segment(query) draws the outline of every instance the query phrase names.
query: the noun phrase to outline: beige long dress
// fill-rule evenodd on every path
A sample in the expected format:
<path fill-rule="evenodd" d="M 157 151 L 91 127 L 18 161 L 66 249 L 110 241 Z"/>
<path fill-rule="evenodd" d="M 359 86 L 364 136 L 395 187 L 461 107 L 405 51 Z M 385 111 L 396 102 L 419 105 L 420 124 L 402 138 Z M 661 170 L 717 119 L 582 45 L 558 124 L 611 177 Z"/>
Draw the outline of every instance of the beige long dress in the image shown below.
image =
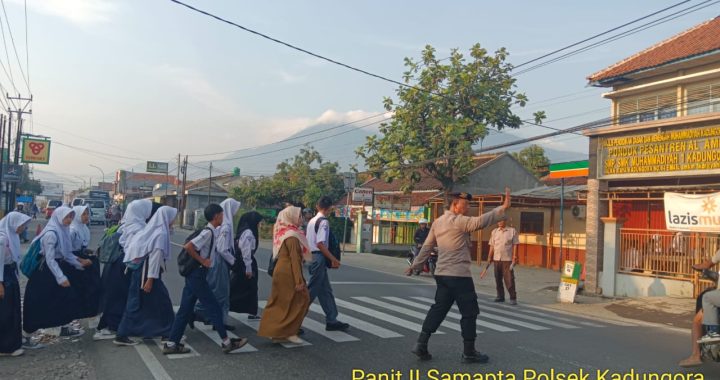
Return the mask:
<path fill-rule="evenodd" d="M 273 272 L 271 294 L 261 318 L 258 335 L 270 338 L 285 338 L 290 336 L 297 335 L 309 307 L 309 294 L 306 288 L 303 292 L 295 292 L 296 285 L 305 283 L 302 270 L 302 248 L 297 238 L 290 237 L 285 240 L 278 253 L 278 260 Z"/>

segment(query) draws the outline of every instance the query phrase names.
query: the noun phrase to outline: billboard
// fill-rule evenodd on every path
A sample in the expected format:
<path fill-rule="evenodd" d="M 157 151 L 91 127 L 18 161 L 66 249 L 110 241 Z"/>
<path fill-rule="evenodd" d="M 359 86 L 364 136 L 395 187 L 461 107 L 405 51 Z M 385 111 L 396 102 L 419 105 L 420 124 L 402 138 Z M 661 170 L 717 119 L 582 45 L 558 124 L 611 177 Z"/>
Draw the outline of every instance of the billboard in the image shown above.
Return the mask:
<path fill-rule="evenodd" d="M 167 162 L 161 162 L 147 161 L 147 165 L 146 172 L 153 173 L 159 173 L 166 174 L 168 173 L 169 165 Z"/>
<path fill-rule="evenodd" d="M 49 164 L 50 146 L 50 140 L 26 137 L 23 137 L 21 159 L 23 163 L 45 164 Z"/>

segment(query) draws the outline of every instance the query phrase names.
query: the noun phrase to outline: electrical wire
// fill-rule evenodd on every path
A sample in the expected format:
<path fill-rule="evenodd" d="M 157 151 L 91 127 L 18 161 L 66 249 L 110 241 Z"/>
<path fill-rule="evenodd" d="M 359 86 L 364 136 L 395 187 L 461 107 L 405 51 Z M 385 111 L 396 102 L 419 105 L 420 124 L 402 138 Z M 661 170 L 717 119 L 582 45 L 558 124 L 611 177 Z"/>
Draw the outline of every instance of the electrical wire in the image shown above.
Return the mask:
<path fill-rule="evenodd" d="M 25 36 L 26 58 L 26 64 L 27 76 L 28 86 L 30 86 L 30 82 L 31 78 L 30 79 L 29 58 L 29 54 L 28 31 L 28 25 L 27 0 L 24 0 L 24 7 L 25 29 Z"/>
<path fill-rule="evenodd" d="M 10 36 L 14 52 L 17 59 L 18 67 L 24 80 L 27 87 L 29 93 L 32 93 L 27 77 L 23 69 L 21 64 L 20 57 L 17 50 L 12 31 L 6 11 L 5 4 L 4 0 L 0 0 L 0 4 L 2 7 L 3 13 L 5 17 L 6 22 Z"/>

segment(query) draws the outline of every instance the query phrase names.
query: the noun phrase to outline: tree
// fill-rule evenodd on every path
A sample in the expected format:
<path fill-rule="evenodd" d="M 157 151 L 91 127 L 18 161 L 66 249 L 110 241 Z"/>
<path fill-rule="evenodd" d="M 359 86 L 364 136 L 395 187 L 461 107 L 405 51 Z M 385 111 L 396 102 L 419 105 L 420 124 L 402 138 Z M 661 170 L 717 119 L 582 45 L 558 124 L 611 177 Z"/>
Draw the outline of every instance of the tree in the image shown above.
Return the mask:
<path fill-rule="evenodd" d="M 537 177 L 540 178 L 548 172 L 550 161 L 545 155 L 545 152 L 543 148 L 537 145 L 532 145 L 523 149 L 519 152 L 511 153 L 520 163 Z"/>
<path fill-rule="evenodd" d="M 17 186 L 17 190 L 18 194 L 36 195 L 42 193 L 42 187 L 41 182 L 30 177 L 29 168 L 27 164 L 22 167 L 22 172 L 21 179 Z"/>
<path fill-rule="evenodd" d="M 504 47 L 491 55 L 477 43 L 470 50 L 469 60 L 465 58 L 457 49 L 453 49 L 448 64 L 442 64 L 436 57 L 434 48 L 429 45 L 424 49 L 420 63 L 405 57 L 404 82 L 411 87 L 401 86 L 396 90 L 397 102 L 387 96 L 384 100 L 384 109 L 395 114 L 390 122 L 382 124 L 379 129 L 381 137 L 373 136 L 368 137 L 365 144 L 356 150 L 357 155 L 365 160 L 367 168 L 378 177 L 387 181 L 404 180 L 403 191 L 410 191 L 424 173 L 438 180 L 447 194 L 457 182 L 464 180 L 473 167 L 473 146 L 487 135 L 490 127 L 500 130 L 504 128 L 519 128 L 523 122 L 512 110 L 513 106 L 525 106 L 528 97 L 516 91 L 515 80 L 510 74 L 512 67 L 506 60 L 508 54 Z M 543 112 L 536 112 L 535 122 L 540 123 L 545 116 Z"/>

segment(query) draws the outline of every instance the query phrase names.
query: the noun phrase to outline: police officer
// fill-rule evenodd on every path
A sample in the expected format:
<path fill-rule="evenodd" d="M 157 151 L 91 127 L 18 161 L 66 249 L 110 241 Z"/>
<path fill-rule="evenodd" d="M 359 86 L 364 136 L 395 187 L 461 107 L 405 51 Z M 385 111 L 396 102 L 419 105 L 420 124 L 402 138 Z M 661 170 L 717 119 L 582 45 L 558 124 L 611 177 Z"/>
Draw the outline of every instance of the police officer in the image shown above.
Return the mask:
<path fill-rule="evenodd" d="M 437 287 L 434 303 L 429 310 L 424 322 L 417 342 L 412 352 L 422 360 L 429 360 L 433 357 L 428 350 L 428 342 L 431 334 L 436 332 L 454 303 L 458 306 L 461 316 L 461 332 L 464 343 L 464 349 L 461 359 L 463 363 L 485 363 L 489 360 L 488 356 L 475 351 L 476 329 L 476 318 L 480 311 L 470 269 L 471 262 L 469 233 L 474 232 L 498 222 L 510 204 L 510 189 L 506 187 L 504 203 L 495 209 L 478 217 L 466 217 L 473 195 L 466 193 L 452 193 L 452 203 L 449 209 L 433 223 L 423 247 L 411 266 L 405 271 L 405 275 L 411 275 L 413 271 L 421 269 L 434 247 L 438 247 L 438 259 L 435 275 Z"/>

